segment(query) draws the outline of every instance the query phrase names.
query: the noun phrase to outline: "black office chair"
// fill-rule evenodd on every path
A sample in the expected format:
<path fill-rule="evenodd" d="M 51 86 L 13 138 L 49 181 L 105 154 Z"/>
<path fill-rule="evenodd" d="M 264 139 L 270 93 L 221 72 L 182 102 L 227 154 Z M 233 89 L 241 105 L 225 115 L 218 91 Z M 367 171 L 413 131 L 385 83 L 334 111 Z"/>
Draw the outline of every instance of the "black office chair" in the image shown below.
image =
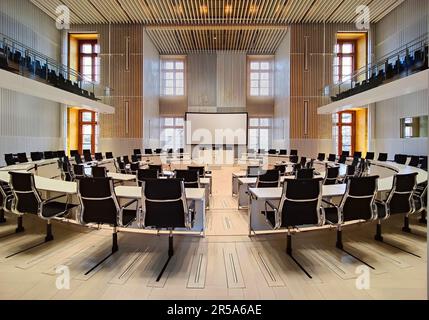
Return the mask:
<path fill-rule="evenodd" d="M 76 157 L 74 156 L 79 155 L 79 151 L 77 150 L 71 150 L 70 152 L 70 156 L 72 157 Z"/>
<path fill-rule="evenodd" d="M 139 204 L 137 199 L 130 201 L 121 207 L 115 193 L 112 179 L 108 178 L 84 178 L 77 180 L 78 196 L 80 204 L 80 212 L 78 216 L 78 220 L 80 224 L 85 225 L 92 223 L 99 224 L 106 224 L 113 227 L 112 242 L 112 250 L 110 254 L 86 273 L 87 275 L 91 272 L 116 252 L 118 251 L 118 236 L 117 227 L 126 227 L 133 223 L 137 217 L 139 208 L 136 205 L 136 209 L 125 209 L 134 204 Z"/>
<path fill-rule="evenodd" d="M 106 178 L 107 176 L 107 171 L 106 167 L 93 166 L 95 167 L 91 167 L 91 174 L 93 178 Z"/>
<path fill-rule="evenodd" d="M 376 161 L 385 162 L 386 162 L 388 158 L 388 154 L 386 153 L 379 153 L 378 160 Z"/>
<path fill-rule="evenodd" d="M 411 159 L 408 165 L 414 167 L 418 167 L 420 163 L 420 157 L 418 156 L 411 156 Z"/>
<path fill-rule="evenodd" d="M 344 249 L 342 238 L 342 228 L 346 222 L 373 221 L 377 219 L 377 207 L 375 203 L 375 199 L 377 194 L 379 176 L 370 176 L 366 177 L 352 177 L 348 180 L 345 194 L 343 196 L 339 206 L 336 205 L 324 200 L 330 207 L 325 207 L 325 217 L 327 222 L 337 226 L 337 236 L 336 247 L 361 262 L 372 268 L 373 268 L 364 261 Z"/>
<path fill-rule="evenodd" d="M 359 152 L 355 151 L 353 157 L 356 158 L 360 158 L 358 159 L 362 158 L 362 152 Z"/>
<path fill-rule="evenodd" d="M 269 149 L 268 152 L 269 155 L 276 155 L 277 154 L 277 150 L 273 149 Z"/>
<path fill-rule="evenodd" d="M 31 152 L 30 156 L 32 161 L 39 161 L 43 159 L 43 153 L 41 152 Z"/>
<path fill-rule="evenodd" d="M 342 151 L 342 152 L 341 156 L 346 157 L 346 158 L 350 156 L 350 151 Z"/>
<path fill-rule="evenodd" d="M 421 213 L 421 217 L 418 221 L 422 224 L 427 224 L 427 193 L 428 185 L 427 181 L 422 184 L 419 184 L 416 188 L 413 194 L 413 198 L 415 207 L 415 213 Z"/>
<path fill-rule="evenodd" d="M 298 150 L 291 149 L 293 150 L 290 151 L 290 155 L 293 156 L 298 156 Z"/>
<path fill-rule="evenodd" d="M 28 161 L 28 159 L 26 153 L 18 153 L 17 156 L 18 162 L 21 163 L 27 163 Z"/>
<path fill-rule="evenodd" d="M 159 282 L 170 261 L 174 254 L 173 241 L 173 231 L 177 228 L 181 228 L 192 229 L 195 217 L 195 213 L 194 208 L 189 208 L 187 202 L 184 181 L 179 179 L 158 179 L 154 180 L 150 179 L 143 183 L 142 190 L 142 212 L 141 227 L 146 228 L 154 228 L 158 230 L 165 229 L 169 230 L 169 236 L 168 259 L 157 278 L 156 281 Z"/>
<path fill-rule="evenodd" d="M 170 148 L 170 149 L 167 150 L 167 153 L 171 155 L 172 153 L 173 155 L 174 150 Z"/>
<path fill-rule="evenodd" d="M 301 157 L 300 162 L 301 167 L 304 168 L 306 167 L 307 161 L 307 157 Z"/>
<path fill-rule="evenodd" d="M 155 170 L 159 173 L 160 177 L 163 173 L 163 170 L 162 165 L 157 165 L 149 164 L 149 169 L 151 170 Z"/>
<path fill-rule="evenodd" d="M 366 160 L 356 157 L 354 157 L 352 162 L 351 166 L 355 167 L 359 166 L 359 165 L 361 161 L 365 161 Z"/>
<path fill-rule="evenodd" d="M 287 150 L 283 149 L 282 148 L 279 152 L 279 155 L 287 155 Z"/>
<path fill-rule="evenodd" d="M 52 151 L 45 151 L 44 154 L 44 159 L 54 159 L 54 156 Z"/>
<path fill-rule="evenodd" d="M 289 161 L 294 164 L 297 164 L 299 159 L 297 155 L 292 155 L 289 157 Z"/>
<path fill-rule="evenodd" d="M 366 160 L 374 160 L 375 156 L 375 153 L 373 152 L 367 152 L 365 159 Z"/>
<path fill-rule="evenodd" d="M 400 154 L 396 154 L 394 158 L 395 163 L 403 165 L 407 164 L 406 163 L 408 158 L 407 155 Z"/>
<path fill-rule="evenodd" d="M 90 152 L 88 153 L 84 153 L 84 160 L 86 163 L 91 162 L 93 161 L 91 153 Z"/>
<path fill-rule="evenodd" d="M 296 179 L 313 179 L 314 177 L 314 169 L 312 168 L 304 168 L 296 171 L 295 175 Z"/>
<path fill-rule="evenodd" d="M 325 185 L 333 185 L 338 183 L 339 175 L 339 171 L 340 167 L 338 166 L 334 166 L 336 167 L 327 167 L 326 170 L 325 177 L 323 183 Z"/>
<path fill-rule="evenodd" d="M 83 165 L 73 164 L 73 175 L 74 179 L 79 178 L 81 178 L 85 176 L 84 166 Z"/>
<path fill-rule="evenodd" d="M 133 154 L 137 156 L 138 155 L 142 155 L 141 149 L 134 149 L 133 152 Z"/>
<path fill-rule="evenodd" d="M 18 216 L 18 225 L 16 231 L 18 233 L 24 231 L 23 220 L 23 216 L 27 214 L 34 214 L 47 221 L 47 228 L 45 242 L 53 241 L 53 238 L 51 220 L 55 218 L 63 217 L 68 214 L 69 210 L 75 207 L 75 205 L 69 204 L 69 198 L 67 194 L 58 195 L 50 199 L 44 200 L 43 201 L 35 185 L 34 176 L 32 173 L 14 172 L 9 172 L 10 176 L 10 184 L 12 188 L 13 195 L 12 212 Z M 53 201 L 66 197 L 66 201 L 65 203 Z M 21 253 L 28 250 L 37 247 L 33 246 L 16 254 Z"/>
<path fill-rule="evenodd" d="M 205 177 L 205 166 L 188 166 L 188 170 L 193 171 L 197 171 L 200 177 Z"/>
<path fill-rule="evenodd" d="M 134 162 L 130 164 L 129 174 L 136 175 L 137 175 L 137 173 L 140 168 L 140 163 L 138 162 Z"/>
<path fill-rule="evenodd" d="M 60 159 L 58 162 L 60 169 L 61 173 L 61 177 L 63 181 L 67 181 L 70 182 L 74 180 L 74 175 L 70 164 L 68 160 L 66 161 Z"/>
<path fill-rule="evenodd" d="M 141 155 L 131 155 L 131 162 L 133 163 L 137 163 L 141 161 L 142 157 Z"/>
<path fill-rule="evenodd" d="M 56 157 L 59 158 L 63 158 L 67 155 L 66 154 L 64 150 L 60 150 L 56 152 Z"/>
<path fill-rule="evenodd" d="M 87 149 L 84 149 L 83 151 L 83 155 L 87 155 L 87 154 L 91 155 L 91 150 Z"/>
<path fill-rule="evenodd" d="M 0 181 L 0 224 L 6 222 L 5 213 L 6 212 L 11 212 L 13 199 L 13 195 L 12 190 L 9 185 L 10 184 L 6 183 Z"/>
<path fill-rule="evenodd" d="M 354 165 L 347 165 L 346 172 L 346 173 L 343 179 L 342 183 L 346 183 L 351 179 L 349 178 L 355 177 L 355 176 L 357 172 L 357 167 Z"/>
<path fill-rule="evenodd" d="M 327 156 L 323 153 L 319 153 L 317 159 L 319 161 L 324 161 L 326 157 Z"/>
<path fill-rule="evenodd" d="M 175 170 L 174 175 L 175 173 L 175 178 L 178 179 L 183 180 L 185 185 L 185 188 L 200 188 L 200 184 L 199 179 L 200 179 L 199 172 L 196 170 Z"/>
<path fill-rule="evenodd" d="M 76 164 L 81 165 L 79 164 L 83 164 L 82 158 L 81 158 L 80 154 L 75 154 L 74 159 Z"/>
<path fill-rule="evenodd" d="M 426 156 L 422 156 L 421 158 L 419 167 L 423 170 L 428 170 L 428 157 Z"/>
<path fill-rule="evenodd" d="M 341 155 L 338 161 L 339 164 L 345 164 L 347 160 L 347 157 L 343 155 Z"/>
<path fill-rule="evenodd" d="M 184 154 L 184 148 L 179 148 L 178 150 L 178 154 Z"/>
<path fill-rule="evenodd" d="M 162 153 L 162 149 L 159 148 L 155 150 L 156 155 L 157 154 L 161 154 Z"/>
<path fill-rule="evenodd" d="M 129 159 L 129 156 L 125 155 L 127 156 L 123 156 L 123 161 L 125 164 L 126 165 L 130 164 L 131 163 Z"/>
<path fill-rule="evenodd" d="M 144 181 L 148 180 L 149 179 L 157 179 L 159 178 L 159 174 L 158 170 L 150 169 L 139 169 L 137 172 L 137 183 L 139 187 L 141 187 Z"/>
<path fill-rule="evenodd" d="M 119 160 L 120 161 L 116 160 L 115 162 L 115 166 L 117 173 L 123 174 L 127 174 L 126 166 L 124 162 Z"/>
<path fill-rule="evenodd" d="M 279 171 L 281 175 L 285 175 L 287 169 L 287 165 L 283 164 L 278 164 L 280 165 L 275 165 L 274 168 L 275 170 Z"/>
<path fill-rule="evenodd" d="M 254 178 L 259 176 L 262 170 L 262 167 L 260 166 L 249 165 L 246 170 L 247 172 L 246 176 L 249 178 Z"/>
<path fill-rule="evenodd" d="M 335 162 L 336 160 L 336 155 L 334 154 L 329 154 L 328 158 L 328 162 Z"/>
<path fill-rule="evenodd" d="M 106 159 L 113 159 L 114 157 L 112 152 L 106 152 Z"/>
<path fill-rule="evenodd" d="M 153 150 L 151 149 L 145 149 L 145 154 L 148 155 L 152 155 L 153 154 Z"/>
<path fill-rule="evenodd" d="M 101 152 L 99 153 L 95 153 L 95 154 L 94 156 L 96 161 L 103 161 L 103 156 Z"/>
<path fill-rule="evenodd" d="M 289 180 L 285 180 L 282 194 L 280 202 L 278 206 L 270 201 L 265 201 L 265 217 L 268 224 L 275 230 L 283 229 L 287 229 L 287 247 L 286 252 L 308 277 L 313 278 L 305 269 L 292 255 L 292 229 L 302 226 L 322 226 L 325 222 L 325 217 L 324 210 L 321 205 L 322 201 L 322 178 L 317 179 Z"/>
<path fill-rule="evenodd" d="M 280 185 L 280 171 L 278 170 L 274 169 L 272 170 L 268 170 L 259 175 L 258 175 L 257 179 L 256 188 L 278 188 Z"/>
<path fill-rule="evenodd" d="M 409 215 L 415 212 L 415 205 L 413 199 L 414 190 L 416 189 L 416 185 L 417 173 L 411 173 L 409 174 L 395 175 L 393 179 L 393 186 L 387 197 L 384 201 L 376 200 L 378 215 L 378 221 L 375 240 L 383 242 L 383 239 L 381 229 L 381 221 L 387 219 L 392 215 L 396 215 L 400 214 L 404 215 L 404 224 L 402 231 L 409 233 L 411 232 L 409 225 Z M 389 245 L 388 243 L 384 242 Z"/>

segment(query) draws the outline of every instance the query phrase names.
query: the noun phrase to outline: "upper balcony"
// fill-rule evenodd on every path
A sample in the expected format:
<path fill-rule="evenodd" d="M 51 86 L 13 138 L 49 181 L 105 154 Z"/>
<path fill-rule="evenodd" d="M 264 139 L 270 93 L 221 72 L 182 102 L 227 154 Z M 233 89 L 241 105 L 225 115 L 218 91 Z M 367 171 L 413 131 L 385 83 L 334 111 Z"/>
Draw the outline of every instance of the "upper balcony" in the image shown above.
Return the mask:
<path fill-rule="evenodd" d="M 0 33 L 0 87 L 75 107 L 79 107 L 90 110 L 102 113 L 114 113 L 114 109 L 111 105 L 110 93 L 111 89 L 101 84 L 90 81 L 76 71 L 68 67 L 63 65 L 52 59 Z"/>

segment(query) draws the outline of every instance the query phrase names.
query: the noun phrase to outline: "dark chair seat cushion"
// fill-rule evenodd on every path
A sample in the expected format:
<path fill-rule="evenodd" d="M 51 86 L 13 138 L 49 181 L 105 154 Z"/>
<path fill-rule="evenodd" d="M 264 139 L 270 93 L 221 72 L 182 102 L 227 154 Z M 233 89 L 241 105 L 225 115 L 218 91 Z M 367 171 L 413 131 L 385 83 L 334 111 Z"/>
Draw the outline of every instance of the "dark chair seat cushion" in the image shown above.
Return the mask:
<path fill-rule="evenodd" d="M 124 226 L 126 226 L 132 222 L 132 221 L 136 219 L 136 210 L 131 210 L 124 209 L 123 212 L 123 221 L 122 221 Z"/>
<path fill-rule="evenodd" d="M 334 224 L 338 223 L 338 212 L 337 208 L 333 207 L 327 207 L 329 208 L 325 208 L 325 220 L 330 223 Z"/>
<path fill-rule="evenodd" d="M 385 206 L 383 204 L 376 202 L 377 208 L 377 212 L 379 220 L 380 219 L 382 219 L 386 217 L 386 213 Z"/>
<path fill-rule="evenodd" d="M 43 208 L 43 213 L 42 213 L 45 218 L 61 217 L 66 215 L 67 213 L 68 215 L 68 211 L 76 207 L 76 205 L 70 204 L 67 205 L 67 208 L 65 203 L 57 202 L 50 202 L 46 204 L 45 204 Z"/>

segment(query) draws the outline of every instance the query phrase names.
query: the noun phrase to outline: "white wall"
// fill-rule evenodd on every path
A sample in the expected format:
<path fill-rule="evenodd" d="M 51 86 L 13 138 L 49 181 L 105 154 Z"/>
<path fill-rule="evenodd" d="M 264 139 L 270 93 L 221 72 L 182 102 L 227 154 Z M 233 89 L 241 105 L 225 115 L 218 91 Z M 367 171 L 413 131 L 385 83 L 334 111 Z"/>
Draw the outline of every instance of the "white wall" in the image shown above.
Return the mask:
<path fill-rule="evenodd" d="M 275 102 L 274 111 L 273 134 L 273 148 L 278 149 L 290 149 L 290 32 L 288 32 L 281 44 L 275 56 Z"/>
<path fill-rule="evenodd" d="M 45 100 L 32 97 L 0 88 L 0 165 L 4 165 L 4 153 L 10 153 L 55 150 L 62 148 L 61 129 L 60 121 L 61 117 L 61 109 L 59 104 Z M 54 21 L 27 0 L 0 0 L 0 32 L 36 50 L 57 60 L 60 56 L 60 32 L 56 29 Z"/>
<path fill-rule="evenodd" d="M 159 106 L 160 84 L 160 57 L 157 50 L 145 31 L 144 33 L 143 48 L 143 144 L 145 148 L 158 148 L 160 145 L 160 121 Z"/>
<path fill-rule="evenodd" d="M 388 152 L 391 158 L 397 153 L 402 153 L 420 155 L 424 155 L 428 153 L 427 138 L 404 139 L 400 139 L 400 119 L 406 117 L 428 115 L 428 107 L 427 100 L 428 92 L 426 90 L 409 95 L 377 103 L 374 107 L 372 117 L 375 122 L 375 129 L 374 139 L 375 151 L 380 152 Z M 416 0 L 407 0 L 379 22 L 376 26 L 376 39 L 375 48 L 377 60 L 394 50 L 427 33 L 428 31 L 428 1 Z"/>

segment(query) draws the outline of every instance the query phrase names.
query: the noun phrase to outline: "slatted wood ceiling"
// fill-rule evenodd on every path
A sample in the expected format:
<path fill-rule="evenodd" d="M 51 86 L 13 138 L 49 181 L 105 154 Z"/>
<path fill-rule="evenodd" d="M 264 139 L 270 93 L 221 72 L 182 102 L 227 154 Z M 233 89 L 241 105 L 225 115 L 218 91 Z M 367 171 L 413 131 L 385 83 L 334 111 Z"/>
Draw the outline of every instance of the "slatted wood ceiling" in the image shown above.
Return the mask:
<path fill-rule="evenodd" d="M 144 24 L 150 37 L 161 54 L 175 54 L 197 52 L 211 52 L 219 50 L 240 51 L 256 54 L 274 54 L 287 31 L 287 26 L 291 24 L 308 23 L 354 23 L 357 17 L 356 8 L 360 5 L 368 5 L 372 24 L 378 22 L 405 0 L 248 0 L 29 0 L 53 18 L 57 17 L 55 10 L 60 5 L 67 5 L 71 10 L 71 24 Z"/>

